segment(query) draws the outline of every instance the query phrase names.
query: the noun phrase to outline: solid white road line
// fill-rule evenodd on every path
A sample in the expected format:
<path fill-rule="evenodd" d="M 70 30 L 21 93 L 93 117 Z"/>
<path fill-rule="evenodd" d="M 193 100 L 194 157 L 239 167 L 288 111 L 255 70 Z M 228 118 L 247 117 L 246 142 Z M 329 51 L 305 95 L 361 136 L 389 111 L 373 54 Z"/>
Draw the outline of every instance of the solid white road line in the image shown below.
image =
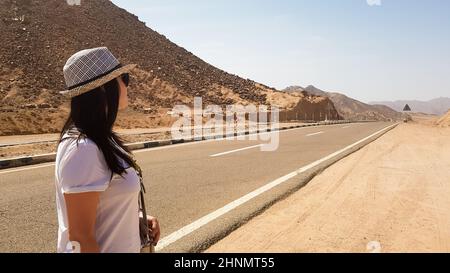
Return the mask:
<path fill-rule="evenodd" d="M 161 250 L 205 225 L 229 212 L 234 209 L 267 191 L 279 185 L 300 174 L 305 172 L 334 157 L 342 153 L 347 151 L 382 132 L 383 132 L 399 124 L 395 124 L 386 127 L 369 136 L 346 147 L 325 157 L 288 174 L 273 181 L 259 188 L 213 212 L 205 216 L 161 239 L 156 248 L 156 252 Z"/>
<path fill-rule="evenodd" d="M 230 151 L 216 154 L 209 156 L 212 157 L 217 157 L 230 154 L 233 153 L 246 150 L 251 149 L 257 148 L 262 146 L 262 144 L 258 144 L 260 145 L 256 145 L 248 147 L 243 148 Z"/>
<path fill-rule="evenodd" d="M 325 132 L 324 131 L 313 133 L 306 135 L 306 137 L 314 136 L 317 135 L 322 134 Z"/>
<path fill-rule="evenodd" d="M 352 126 L 343 126 L 345 127 L 341 127 L 344 129 L 350 128 Z"/>

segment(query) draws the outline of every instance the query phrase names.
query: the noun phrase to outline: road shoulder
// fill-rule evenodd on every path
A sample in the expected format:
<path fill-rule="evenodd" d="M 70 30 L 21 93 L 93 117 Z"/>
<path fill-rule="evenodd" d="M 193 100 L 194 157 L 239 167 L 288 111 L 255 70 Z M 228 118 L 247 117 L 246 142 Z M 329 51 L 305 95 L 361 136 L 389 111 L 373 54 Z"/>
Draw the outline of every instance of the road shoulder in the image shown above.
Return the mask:
<path fill-rule="evenodd" d="M 450 252 L 450 201 L 448 197 L 450 193 L 450 129 L 436 128 L 420 124 L 403 124 L 362 149 L 335 164 L 316 177 L 306 186 L 284 200 L 277 203 L 261 214 L 248 222 L 211 247 L 206 252 L 362 252 L 373 251 L 379 244 L 381 252 Z"/>

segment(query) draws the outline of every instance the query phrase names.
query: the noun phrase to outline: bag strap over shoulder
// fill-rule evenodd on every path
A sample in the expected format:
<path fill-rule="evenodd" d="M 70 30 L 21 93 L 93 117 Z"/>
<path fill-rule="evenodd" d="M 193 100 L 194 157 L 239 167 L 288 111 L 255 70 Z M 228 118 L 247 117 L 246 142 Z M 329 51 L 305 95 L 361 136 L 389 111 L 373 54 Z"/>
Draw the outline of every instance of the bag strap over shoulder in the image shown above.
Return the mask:
<path fill-rule="evenodd" d="M 153 249 L 153 238 L 151 238 L 149 230 L 147 212 L 145 203 L 144 196 L 146 192 L 145 186 L 143 180 L 143 175 L 142 171 L 135 158 L 133 154 L 129 154 L 132 160 L 132 166 L 135 170 L 139 178 L 140 186 L 140 191 L 138 200 L 139 206 L 139 212 L 142 213 L 142 219 L 140 216 L 139 224 L 141 244 L 141 249 L 146 249 L 148 248 Z"/>
<path fill-rule="evenodd" d="M 153 238 L 150 237 L 147 214 L 144 195 L 146 192 L 145 186 L 143 182 L 143 178 L 142 171 L 140 167 L 137 163 L 133 155 L 132 159 L 133 161 L 133 168 L 135 169 L 140 181 L 140 188 L 139 199 L 139 209 L 141 213 L 142 211 L 142 219 L 140 219 L 141 248 L 143 249 L 147 248 L 152 247 L 153 243 Z"/>

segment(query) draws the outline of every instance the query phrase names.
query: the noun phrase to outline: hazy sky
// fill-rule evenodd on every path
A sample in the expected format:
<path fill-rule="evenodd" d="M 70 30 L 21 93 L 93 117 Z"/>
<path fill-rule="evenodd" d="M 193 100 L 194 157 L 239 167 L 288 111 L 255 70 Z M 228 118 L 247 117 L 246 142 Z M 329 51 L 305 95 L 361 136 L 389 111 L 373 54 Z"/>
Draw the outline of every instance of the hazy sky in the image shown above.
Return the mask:
<path fill-rule="evenodd" d="M 407 99 L 426 100 L 442 96 L 450 96 L 450 0 L 444 0 L 189 0 L 112 0 L 116 4 L 135 14 L 150 27 L 211 64 L 228 72 L 281 89 L 291 85 L 307 86 L 311 84 L 327 91 L 341 92 L 363 101 Z"/>

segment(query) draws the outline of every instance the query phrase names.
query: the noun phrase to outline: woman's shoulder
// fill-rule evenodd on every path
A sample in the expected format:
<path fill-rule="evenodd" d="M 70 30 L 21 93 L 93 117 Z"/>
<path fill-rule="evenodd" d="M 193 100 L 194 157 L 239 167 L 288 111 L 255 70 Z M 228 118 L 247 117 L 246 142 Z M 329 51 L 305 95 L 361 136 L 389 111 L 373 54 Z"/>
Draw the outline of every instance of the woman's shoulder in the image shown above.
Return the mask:
<path fill-rule="evenodd" d="M 100 150 L 97 144 L 91 139 L 87 137 L 80 137 L 72 135 L 65 133 L 61 140 L 61 141 L 58 147 L 58 152 L 61 156 L 68 157 L 72 156 L 76 154 L 80 154 L 88 156 L 95 156 L 93 155 L 100 156 Z"/>
<path fill-rule="evenodd" d="M 79 139 L 75 138 L 73 139 L 67 139 L 60 143 L 57 154 L 56 162 L 58 170 L 65 173 L 65 175 L 73 171 L 78 172 L 82 169 L 85 173 L 88 168 L 92 172 L 96 172 L 98 176 L 102 175 L 108 176 L 109 174 L 108 167 L 102 152 L 94 141 L 88 138 L 81 138 Z M 81 175 L 78 173 L 73 173 L 73 175 Z"/>
<path fill-rule="evenodd" d="M 69 137 L 63 140 L 60 145 L 56 158 L 56 169 L 57 181 L 65 193 L 77 193 L 93 191 L 102 191 L 106 189 L 111 178 L 111 173 L 109 169 L 102 153 L 93 140 L 86 138 Z"/>
<path fill-rule="evenodd" d="M 86 136 L 75 134 L 71 134 L 67 132 L 63 134 L 60 144 L 61 143 L 66 143 L 70 144 L 73 143 L 77 144 L 78 147 L 97 147 L 97 145 L 93 140 Z"/>

